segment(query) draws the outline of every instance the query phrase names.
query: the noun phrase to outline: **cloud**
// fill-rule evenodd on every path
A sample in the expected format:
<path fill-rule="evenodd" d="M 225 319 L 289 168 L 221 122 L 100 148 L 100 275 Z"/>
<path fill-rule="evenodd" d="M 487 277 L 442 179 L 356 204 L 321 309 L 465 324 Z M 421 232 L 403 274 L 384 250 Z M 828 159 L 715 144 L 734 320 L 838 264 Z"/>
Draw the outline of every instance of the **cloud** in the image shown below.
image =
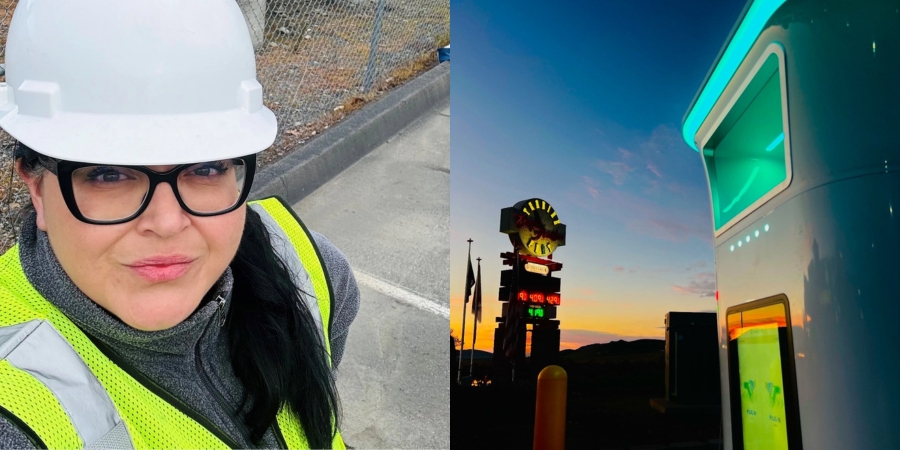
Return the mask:
<path fill-rule="evenodd" d="M 600 193 L 596 187 L 596 182 L 591 178 L 587 176 L 583 176 L 584 181 L 586 189 L 591 196 L 595 199 L 599 198 Z"/>
<path fill-rule="evenodd" d="M 598 181 L 586 175 L 583 179 L 583 192 L 589 193 L 590 198 L 573 198 L 573 202 L 594 213 L 612 218 L 624 224 L 626 228 L 639 234 L 676 243 L 685 242 L 694 237 L 711 243 L 712 233 L 708 207 L 697 208 L 685 199 L 653 198 L 623 189 L 610 188 L 606 189 L 597 187 Z"/>
<path fill-rule="evenodd" d="M 628 173 L 635 169 L 624 162 L 600 160 L 597 163 L 597 167 L 603 172 L 612 176 L 613 182 L 615 185 L 620 186 L 624 184 L 628 176 Z"/>
<path fill-rule="evenodd" d="M 688 191 L 701 194 L 706 192 L 705 176 L 698 155 L 684 144 L 679 130 L 671 125 L 661 124 L 654 128 L 649 135 L 638 132 L 632 132 L 624 138 L 628 143 L 624 148 L 618 145 L 619 161 L 614 160 L 605 162 L 627 162 L 630 168 L 645 167 L 646 171 L 636 171 L 637 181 L 643 184 L 647 184 L 659 179 L 667 179 L 662 186 L 674 193 L 684 193 Z"/>
<path fill-rule="evenodd" d="M 695 271 L 699 269 L 704 269 L 708 267 L 710 265 L 705 261 L 698 261 L 696 262 L 691 264 L 683 271 L 687 272 L 691 272 Z"/>
<path fill-rule="evenodd" d="M 595 167 L 602 174 L 590 173 L 583 174 L 580 186 L 572 201 L 588 210 L 624 223 L 626 229 L 641 235 L 680 244 L 693 238 L 712 243 L 712 226 L 710 218 L 709 196 L 701 163 L 697 155 L 684 144 L 677 129 L 667 125 L 659 125 L 649 133 L 623 129 L 614 124 L 603 128 L 608 132 L 599 146 L 602 156 L 595 161 Z"/>
<path fill-rule="evenodd" d="M 597 343 L 607 343 L 613 341 L 622 340 L 631 341 L 641 339 L 663 339 L 665 334 L 661 333 L 657 336 L 631 336 L 592 330 L 570 329 L 561 328 L 560 333 L 560 344 L 561 349 L 576 349 L 585 345 Z"/>
<path fill-rule="evenodd" d="M 644 145 L 645 149 L 660 151 L 667 151 L 671 149 L 679 149 L 683 150 L 688 148 L 682 140 L 681 132 L 676 128 L 670 125 L 664 124 L 660 124 L 653 129 L 649 138 Z"/>
<path fill-rule="evenodd" d="M 684 286 L 676 285 L 671 286 L 673 290 L 682 294 L 689 295 L 693 295 L 701 297 L 714 297 L 716 288 L 715 272 L 702 272 L 694 275 L 689 279 L 687 285 Z"/>
<path fill-rule="evenodd" d="M 645 267 L 638 266 L 628 270 L 631 272 L 654 273 L 653 274 L 667 273 L 671 272 L 671 268 L 667 267 Z"/>
<path fill-rule="evenodd" d="M 691 235 L 701 238 L 709 236 L 699 234 L 697 224 L 686 221 L 680 217 L 660 217 L 660 214 L 649 214 L 645 221 L 633 221 L 628 224 L 630 229 L 648 235 L 671 242 L 686 242 Z"/>
<path fill-rule="evenodd" d="M 636 273 L 653 274 L 666 273 L 671 272 L 671 268 L 659 268 L 636 266 L 627 268 L 623 266 L 617 266 L 613 268 L 613 272 L 622 273 Z"/>

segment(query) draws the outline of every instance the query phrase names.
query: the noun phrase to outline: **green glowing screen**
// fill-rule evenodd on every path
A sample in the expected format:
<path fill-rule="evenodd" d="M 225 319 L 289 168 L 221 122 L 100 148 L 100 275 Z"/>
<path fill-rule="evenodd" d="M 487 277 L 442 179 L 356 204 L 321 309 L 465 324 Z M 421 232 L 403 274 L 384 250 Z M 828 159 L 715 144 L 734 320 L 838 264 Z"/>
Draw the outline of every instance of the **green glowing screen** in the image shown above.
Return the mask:
<path fill-rule="evenodd" d="M 736 440 L 742 440 L 744 450 L 787 450 L 789 446 L 789 427 L 796 427 L 798 418 L 794 415 L 787 417 L 788 406 L 796 407 L 796 399 L 787 395 L 793 390 L 785 388 L 787 380 L 794 381 L 787 357 L 791 354 L 789 342 L 789 323 L 786 300 L 776 299 L 763 299 L 756 303 L 730 308 L 727 314 L 727 324 L 729 339 L 729 377 L 731 386 L 732 420 Z"/>
<path fill-rule="evenodd" d="M 738 353 L 744 450 L 787 450 L 788 446 L 783 383 L 778 327 L 754 328 L 745 331 L 738 339 Z"/>
<path fill-rule="evenodd" d="M 544 316 L 544 311 L 543 307 L 538 306 L 538 307 L 533 306 L 529 306 L 527 313 L 529 317 L 539 318 L 543 318 Z"/>
<path fill-rule="evenodd" d="M 772 52 L 727 113 L 705 147 L 704 156 L 709 174 L 715 226 L 717 230 L 745 211 L 749 213 L 750 206 L 769 193 L 787 178 L 781 84 L 778 56 Z"/>

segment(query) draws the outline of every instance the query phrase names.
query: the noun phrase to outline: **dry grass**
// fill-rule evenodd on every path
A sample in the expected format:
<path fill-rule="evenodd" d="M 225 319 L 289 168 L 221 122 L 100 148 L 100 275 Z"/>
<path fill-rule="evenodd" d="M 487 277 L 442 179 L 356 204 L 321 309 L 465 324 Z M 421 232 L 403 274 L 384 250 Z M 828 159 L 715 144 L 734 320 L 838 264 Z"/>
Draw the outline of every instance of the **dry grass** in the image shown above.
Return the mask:
<path fill-rule="evenodd" d="M 0 253 L 4 252 L 15 244 L 16 235 L 18 231 L 23 207 L 30 204 L 27 188 L 14 171 L 14 165 L 12 161 L 12 151 L 15 141 L 5 132 L 0 131 L 0 146 L 2 150 L 0 154 Z"/>
<path fill-rule="evenodd" d="M 10 22 L 12 18 L 13 12 L 17 4 L 17 0 L 0 0 L 0 55 L 4 55 L 5 53 L 6 40 Z"/>
<path fill-rule="evenodd" d="M 449 44 L 449 1 L 433 10 L 425 11 L 388 5 L 384 14 L 374 67 L 372 88 L 366 92 L 363 88 L 369 57 L 374 19 L 374 2 L 366 7 L 350 7 L 348 3 L 319 3 L 303 10 L 282 10 L 280 14 L 271 15 L 265 31 L 267 42 L 257 55 L 259 77 L 266 90 L 266 106 L 275 111 L 279 119 L 280 133 L 274 145 L 260 156 L 261 165 L 270 164 L 335 124 L 354 111 L 437 64 L 436 49 Z M 316 111 L 308 111 L 309 105 L 316 105 Z"/>
<path fill-rule="evenodd" d="M 436 57 L 424 55 L 406 66 L 396 69 L 391 75 L 368 93 L 355 95 L 347 99 L 340 105 L 312 122 L 296 124 L 288 129 L 283 131 L 271 148 L 259 155 L 260 166 L 267 166 L 278 160 L 297 149 L 308 141 L 341 121 L 367 104 L 382 97 L 386 92 L 403 84 L 409 80 L 436 66 L 437 62 Z"/>

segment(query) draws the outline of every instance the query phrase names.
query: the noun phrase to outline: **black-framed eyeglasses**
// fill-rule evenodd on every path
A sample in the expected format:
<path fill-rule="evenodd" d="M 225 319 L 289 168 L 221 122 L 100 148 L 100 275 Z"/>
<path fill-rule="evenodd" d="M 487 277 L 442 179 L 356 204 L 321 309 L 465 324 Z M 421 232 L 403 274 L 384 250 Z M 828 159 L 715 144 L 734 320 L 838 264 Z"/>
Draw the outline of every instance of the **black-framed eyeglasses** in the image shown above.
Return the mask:
<path fill-rule="evenodd" d="M 123 223 L 135 219 L 146 209 L 159 183 L 169 183 L 181 207 L 190 214 L 197 216 L 214 216 L 234 211 L 245 201 L 249 193 L 256 167 L 256 154 L 238 158 L 179 165 L 162 174 L 143 166 L 102 165 L 68 161 L 42 156 L 38 160 L 42 166 L 57 176 L 63 197 L 71 213 L 82 222 L 101 225 Z"/>

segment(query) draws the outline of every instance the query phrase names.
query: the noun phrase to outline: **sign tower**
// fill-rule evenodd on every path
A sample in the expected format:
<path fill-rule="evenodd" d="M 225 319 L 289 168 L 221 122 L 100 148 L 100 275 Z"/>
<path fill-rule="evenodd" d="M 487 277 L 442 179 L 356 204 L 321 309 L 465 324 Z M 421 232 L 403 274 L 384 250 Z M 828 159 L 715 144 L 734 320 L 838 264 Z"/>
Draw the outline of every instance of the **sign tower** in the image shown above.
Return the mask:
<path fill-rule="evenodd" d="M 513 207 L 501 209 L 500 232 L 508 235 L 513 248 L 512 252 L 500 253 L 504 265 L 511 267 L 501 272 L 501 284 L 498 301 L 503 302 L 502 315 L 497 320 L 494 343 L 494 382 L 514 381 L 517 368 L 521 374 L 525 364 L 526 334 L 531 331 L 531 369 L 536 372 L 548 365 L 555 363 L 558 359 L 560 340 L 559 322 L 556 318 L 557 307 L 561 304 L 560 279 L 552 275 L 562 269 L 562 264 L 553 260 L 553 253 L 559 247 L 565 245 L 566 225 L 561 223 L 556 211 L 547 201 L 537 198 L 517 202 Z"/>

